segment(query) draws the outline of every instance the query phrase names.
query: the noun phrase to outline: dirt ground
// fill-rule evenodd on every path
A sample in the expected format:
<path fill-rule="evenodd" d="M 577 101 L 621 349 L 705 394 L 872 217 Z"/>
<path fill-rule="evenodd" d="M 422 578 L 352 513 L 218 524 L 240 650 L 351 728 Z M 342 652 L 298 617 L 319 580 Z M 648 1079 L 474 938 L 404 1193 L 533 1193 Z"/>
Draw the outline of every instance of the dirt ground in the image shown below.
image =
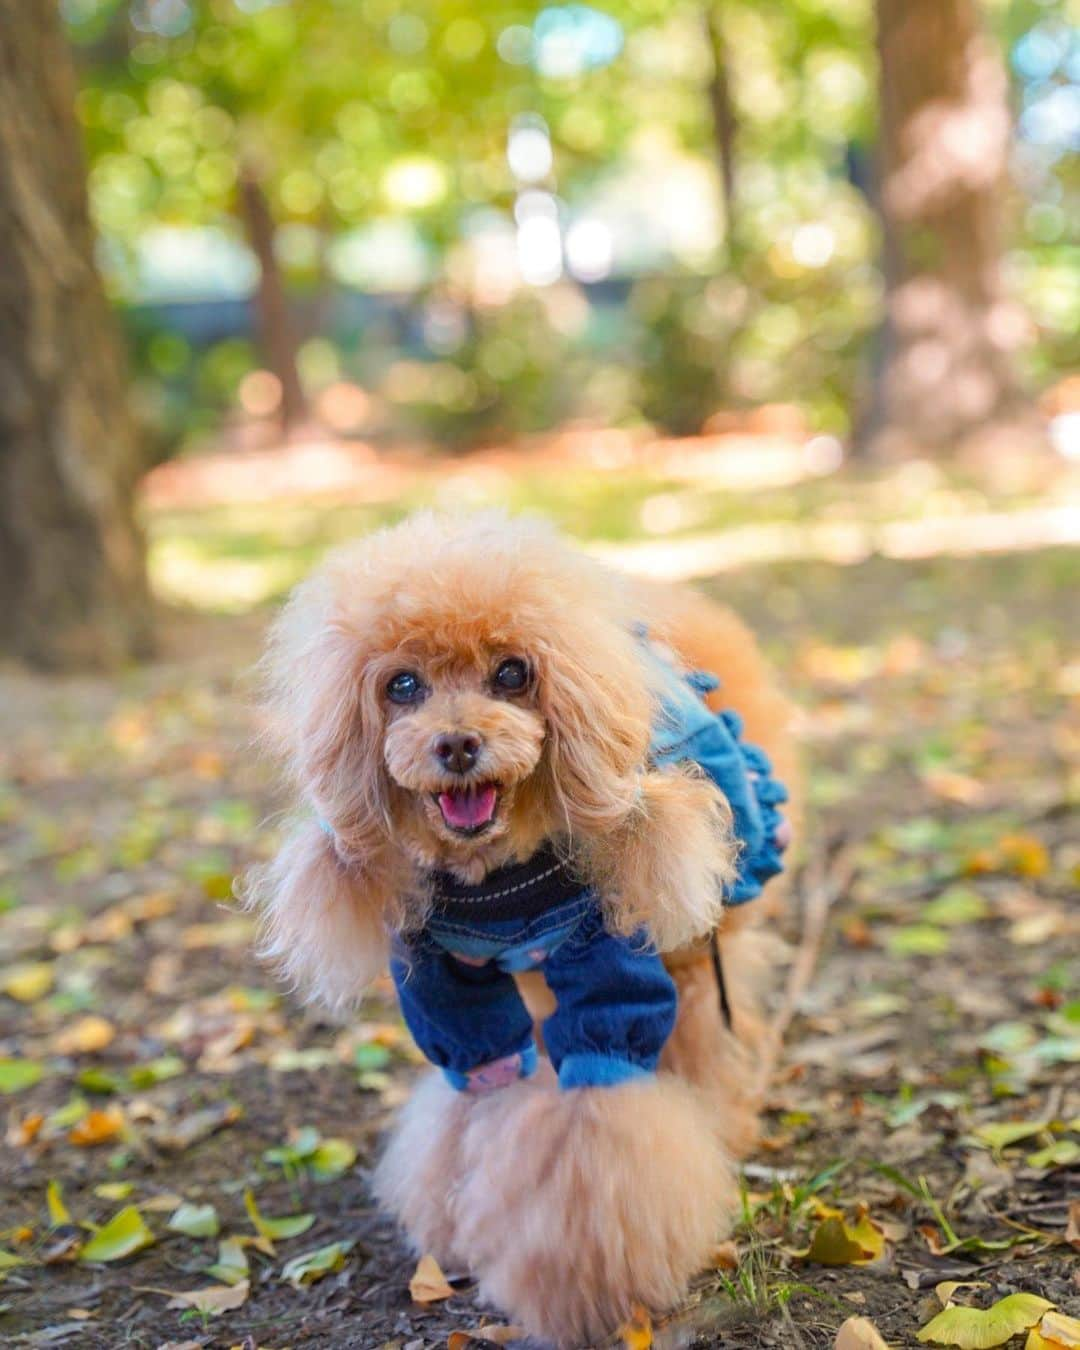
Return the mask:
<path fill-rule="evenodd" d="M 737 1267 L 703 1275 L 688 1306 L 652 1332 L 656 1346 L 829 1347 L 847 1316 L 868 1316 L 892 1347 L 907 1346 L 940 1306 L 933 1287 L 944 1279 L 983 1282 L 955 1299 L 981 1306 L 1020 1290 L 1080 1313 L 1080 850 L 1075 815 L 1080 755 L 1080 661 L 1068 644 L 1080 579 L 1078 555 L 1050 550 L 984 559 L 761 567 L 713 583 L 763 634 L 802 708 L 814 815 L 786 936 L 796 951 L 830 900 L 820 961 L 790 1027 L 786 1057 L 772 1090 L 762 1150 L 747 1164 Z M 262 619 L 209 619 L 165 615 L 166 652 L 157 664 L 113 681 L 34 680 L 9 670 L 0 679 L 0 1077 L 6 1143 L 0 1154 L 0 1343 L 13 1346 L 347 1347 L 422 1350 L 497 1317 L 449 1270 L 454 1296 L 420 1305 L 408 1293 L 414 1264 L 372 1205 L 366 1182 L 379 1139 L 418 1065 L 384 989 L 351 1024 L 334 1026 L 284 999 L 250 956 L 250 922 L 230 907 L 231 877 L 272 847 L 280 796 L 270 767 L 258 760 L 242 676 L 256 653 Z M 211 1286 L 230 1307 L 170 1307 L 171 1296 Z M 270 1219 L 301 1215 L 297 1234 L 277 1237 Z"/>

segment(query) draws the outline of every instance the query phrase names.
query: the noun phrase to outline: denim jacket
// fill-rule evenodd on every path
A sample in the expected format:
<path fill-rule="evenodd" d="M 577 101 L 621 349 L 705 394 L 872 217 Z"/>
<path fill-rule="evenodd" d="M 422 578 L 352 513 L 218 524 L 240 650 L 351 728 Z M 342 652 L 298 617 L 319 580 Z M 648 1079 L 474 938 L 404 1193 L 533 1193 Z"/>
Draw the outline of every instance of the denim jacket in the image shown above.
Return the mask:
<path fill-rule="evenodd" d="M 444 874 L 435 875 L 433 910 L 421 931 L 396 939 L 390 967 L 406 1022 L 421 1050 L 460 1091 L 485 1092 L 532 1073 L 538 1061 L 533 1026 L 512 974 L 540 968 L 558 1006 L 543 1026 L 545 1046 L 563 1088 L 610 1085 L 653 1073 L 676 1019 L 676 990 L 672 979 L 644 930 L 625 938 L 605 929 L 598 896 L 548 844 L 529 860 L 497 870 L 476 886 L 465 886 Z M 775 835 L 781 819 L 777 808 L 787 796 L 761 749 L 741 741 L 741 721 L 732 711 L 713 715 L 701 697 L 718 682 L 700 671 L 685 676 L 649 646 L 660 702 L 651 742 L 650 763 L 656 767 L 692 759 L 718 784 L 732 807 L 735 831 L 741 846 L 737 878 L 724 903 L 741 904 L 759 894 L 765 881 L 783 869 Z"/>

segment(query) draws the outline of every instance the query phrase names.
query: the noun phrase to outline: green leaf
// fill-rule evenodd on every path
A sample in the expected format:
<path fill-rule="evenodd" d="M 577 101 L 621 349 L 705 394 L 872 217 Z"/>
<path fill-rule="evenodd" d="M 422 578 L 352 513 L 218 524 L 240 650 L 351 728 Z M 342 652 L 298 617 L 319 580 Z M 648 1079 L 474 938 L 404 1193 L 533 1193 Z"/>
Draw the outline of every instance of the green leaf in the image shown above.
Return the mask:
<path fill-rule="evenodd" d="M 207 1272 L 228 1285 L 237 1285 L 248 1278 L 249 1266 L 246 1253 L 240 1241 L 235 1238 L 225 1238 L 219 1242 L 218 1259 L 215 1264 L 207 1268 Z"/>
<path fill-rule="evenodd" d="M 1012 1122 L 990 1123 L 978 1126 L 972 1132 L 972 1137 L 978 1142 L 988 1147 L 995 1153 L 999 1153 L 1006 1148 L 1021 1141 L 1044 1132 L 1048 1127 L 1048 1121 L 1030 1122 Z"/>
<path fill-rule="evenodd" d="M 282 1269 L 282 1278 L 297 1288 L 312 1283 L 341 1268 L 344 1264 L 347 1255 L 354 1244 L 351 1240 L 335 1242 L 298 1256 L 285 1263 Z"/>
<path fill-rule="evenodd" d="M 59 1131 L 68 1129 L 81 1121 L 90 1109 L 86 1099 L 76 1095 L 71 1097 L 63 1106 L 58 1108 L 49 1115 L 46 1120 L 46 1125 L 49 1130 Z"/>
<path fill-rule="evenodd" d="M 903 956 L 935 956 L 945 954 L 950 944 L 950 937 L 947 931 L 929 924 L 917 923 L 893 931 L 888 938 L 888 948 L 893 954 Z"/>
<path fill-rule="evenodd" d="M 142 1090 L 183 1073 L 186 1067 L 184 1061 L 176 1056 L 166 1056 L 136 1065 L 129 1070 L 128 1077 L 133 1087 Z"/>
<path fill-rule="evenodd" d="M 322 1141 L 306 1161 L 314 1178 L 320 1181 L 331 1180 L 344 1174 L 353 1164 L 356 1158 L 356 1150 L 348 1141 L 338 1138 L 330 1138 Z"/>
<path fill-rule="evenodd" d="M 987 916 L 990 907 L 980 893 L 969 886 L 957 885 L 948 888 L 923 908 L 921 917 L 924 922 L 946 926 L 960 925 L 977 921 Z"/>
<path fill-rule="evenodd" d="M 195 1238 L 216 1237 L 220 1229 L 219 1219 L 214 1205 L 210 1204 L 198 1205 L 185 1202 L 177 1208 L 167 1222 L 167 1229 Z"/>
<path fill-rule="evenodd" d="M 89 1092 L 101 1095 L 109 1095 L 121 1091 L 124 1085 L 120 1078 L 104 1069 L 91 1067 L 83 1070 L 77 1076 L 76 1081 L 80 1087 Z"/>
<path fill-rule="evenodd" d="M 1044 1314 L 1055 1305 L 1035 1295 L 1020 1293 L 1008 1296 L 986 1309 L 951 1307 L 942 1311 L 916 1334 L 919 1341 L 958 1346 L 963 1350 L 988 1350 L 1006 1343 L 1013 1337 L 1036 1325 Z"/>
<path fill-rule="evenodd" d="M 309 1213 L 267 1219 L 259 1210 L 252 1191 L 248 1188 L 244 1193 L 245 1207 L 253 1226 L 259 1235 L 272 1241 L 283 1240 L 297 1236 L 307 1231 L 315 1223 L 315 1216 Z"/>
<path fill-rule="evenodd" d="M 0 1093 L 9 1094 L 26 1089 L 36 1084 L 42 1077 L 45 1071 L 44 1066 L 32 1060 L 8 1058 L 0 1058 Z"/>
<path fill-rule="evenodd" d="M 88 1262 L 110 1262 L 120 1260 L 154 1243 L 154 1236 L 136 1206 L 127 1206 L 120 1211 L 91 1237 L 82 1250 L 80 1260 Z"/>
<path fill-rule="evenodd" d="M 1026 1159 L 1028 1166 L 1042 1170 L 1070 1166 L 1080 1160 L 1080 1143 L 1070 1139 L 1061 1139 L 1041 1150 L 1028 1155 Z"/>
<path fill-rule="evenodd" d="M 379 1070 L 384 1068 L 391 1062 L 391 1052 L 386 1046 L 373 1042 L 358 1045 L 354 1053 L 354 1066 L 361 1071 Z"/>
<path fill-rule="evenodd" d="M 26 1264 L 26 1258 L 20 1256 L 4 1249 L 0 1249 L 0 1272 Z"/>

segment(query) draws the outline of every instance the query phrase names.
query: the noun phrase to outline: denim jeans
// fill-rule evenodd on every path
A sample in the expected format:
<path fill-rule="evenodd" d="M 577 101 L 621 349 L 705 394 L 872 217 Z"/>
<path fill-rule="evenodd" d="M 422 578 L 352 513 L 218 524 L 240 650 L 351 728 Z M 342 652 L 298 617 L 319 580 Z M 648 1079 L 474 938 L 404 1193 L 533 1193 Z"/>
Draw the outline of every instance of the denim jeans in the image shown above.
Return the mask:
<path fill-rule="evenodd" d="M 397 941 L 390 966 L 405 1020 L 422 1053 L 460 1090 L 481 1092 L 533 1072 L 538 1061 L 532 1022 L 513 980 L 512 972 L 540 968 L 558 1004 L 543 1026 L 545 1046 L 563 1088 L 610 1085 L 652 1073 L 676 1020 L 675 984 L 643 932 L 626 939 L 607 932 L 595 892 L 587 888 L 534 918 L 487 921 L 481 926 L 433 917 L 420 934 Z"/>

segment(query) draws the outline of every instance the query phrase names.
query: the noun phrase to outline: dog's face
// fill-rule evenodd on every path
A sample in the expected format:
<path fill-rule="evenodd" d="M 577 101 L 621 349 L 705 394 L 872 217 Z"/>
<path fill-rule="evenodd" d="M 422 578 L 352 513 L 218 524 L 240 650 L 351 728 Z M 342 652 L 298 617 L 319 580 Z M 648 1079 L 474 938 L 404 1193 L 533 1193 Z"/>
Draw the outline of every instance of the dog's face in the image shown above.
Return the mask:
<path fill-rule="evenodd" d="M 541 761 L 547 728 L 539 703 L 539 674 L 536 660 L 523 642 L 477 641 L 475 632 L 460 649 L 437 649 L 419 632 L 379 662 L 384 706 L 383 759 L 395 796 L 404 838 L 413 841 L 420 861 L 481 859 L 495 854 L 501 841 L 522 842 L 528 831 L 525 812 L 537 810 L 540 783 L 533 780 Z"/>
<path fill-rule="evenodd" d="M 534 524 L 481 517 L 465 523 L 420 516 L 340 553 L 297 591 L 276 629 L 269 658 L 272 701 L 287 752 L 315 810 L 332 825 L 340 850 L 373 869 L 402 854 L 421 868 L 446 868 L 471 881 L 507 860 L 527 857 L 545 837 L 601 834 L 633 808 L 648 741 L 650 699 L 627 602 L 614 578 Z"/>

